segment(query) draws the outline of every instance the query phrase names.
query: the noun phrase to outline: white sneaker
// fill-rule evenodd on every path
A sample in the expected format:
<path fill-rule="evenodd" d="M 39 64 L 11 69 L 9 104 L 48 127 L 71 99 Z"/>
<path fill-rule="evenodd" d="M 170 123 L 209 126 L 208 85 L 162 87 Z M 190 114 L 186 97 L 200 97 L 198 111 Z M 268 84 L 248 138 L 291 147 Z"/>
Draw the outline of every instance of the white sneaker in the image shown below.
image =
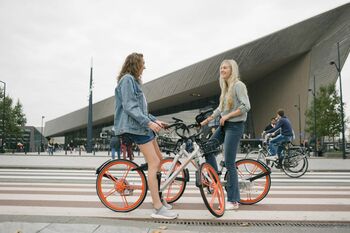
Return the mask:
<path fill-rule="evenodd" d="M 173 208 L 172 205 L 168 204 L 165 199 L 162 199 L 162 203 L 165 208 L 169 210 L 171 210 Z"/>
<path fill-rule="evenodd" d="M 170 210 L 169 210 L 164 206 L 163 206 L 159 209 L 154 211 L 156 212 L 152 214 L 151 215 L 152 218 L 163 219 L 176 219 L 178 216 L 178 214 Z"/>
<path fill-rule="evenodd" d="M 266 160 L 274 161 L 278 160 L 278 155 L 273 155 L 275 156 L 268 156 L 267 155 Z"/>
<path fill-rule="evenodd" d="M 237 202 L 226 202 L 225 205 L 225 210 L 235 210 L 239 209 L 239 203 Z"/>

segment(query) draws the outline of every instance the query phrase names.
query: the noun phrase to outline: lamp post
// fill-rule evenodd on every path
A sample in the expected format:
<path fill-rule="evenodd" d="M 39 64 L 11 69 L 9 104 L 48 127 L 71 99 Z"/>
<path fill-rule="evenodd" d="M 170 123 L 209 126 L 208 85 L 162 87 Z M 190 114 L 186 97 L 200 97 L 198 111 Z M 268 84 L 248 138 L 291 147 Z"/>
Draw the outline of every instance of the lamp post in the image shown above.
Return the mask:
<path fill-rule="evenodd" d="M 5 147 L 4 149 L 5 139 L 5 110 L 6 104 L 5 106 L 6 94 L 6 82 L 0 80 L 0 82 L 4 84 L 3 102 L 3 111 L 2 128 L 3 132 L 2 133 L 2 147 L 4 151 Z"/>
<path fill-rule="evenodd" d="M 89 92 L 89 100 L 88 115 L 87 134 L 87 146 L 86 151 L 87 153 L 91 153 L 92 151 L 92 145 L 93 127 L 93 111 L 92 98 L 93 94 L 92 92 L 93 74 L 93 61 L 91 57 L 90 79 Z"/>
<path fill-rule="evenodd" d="M 38 152 L 39 156 L 42 148 L 42 142 L 43 128 L 43 121 L 45 117 L 45 116 L 40 117 L 42 118 L 41 123 L 41 129 L 40 140 L 40 144 Z"/>
<path fill-rule="evenodd" d="M 345 147 L 346 149 L 345 140 L 345 132 L 344 113 L 343 104 L 342 89 L 341 70 L 340 59 L 339 42 L 337 42 L 337 50 L 338 60 L 338 64 L 337 64 L 333 61 L 330 62 L 330 65 L 334 65 L 338 73 L 339 80 L 340 96 L 341 113 L 341 117 L 342 135 L 342 145 L 343 159 L 346 159 L 346 154 Z"/>
<path fill-rule="evenodd" d="M 299 127 L 299 139 L 300 145 L 302 144 L 301 133 L 301 118 L 300 103 L 300 95 L 298 95 L 298 104 L 293 106 L 296 107 L 298 111 L 298 115 Z"/>
<path fill-rule="evenodd" d="M 314 102 L 313 110 L 314 120 L 314 141 L 315 139 L 314 144 L 314 156 L 316 156 L 317 150 L 317 140 L 316 123 L 316 85 L 315 74 L 313 77 L 313 89 L 308 89 L 308 91 L 312 93 Z"/>

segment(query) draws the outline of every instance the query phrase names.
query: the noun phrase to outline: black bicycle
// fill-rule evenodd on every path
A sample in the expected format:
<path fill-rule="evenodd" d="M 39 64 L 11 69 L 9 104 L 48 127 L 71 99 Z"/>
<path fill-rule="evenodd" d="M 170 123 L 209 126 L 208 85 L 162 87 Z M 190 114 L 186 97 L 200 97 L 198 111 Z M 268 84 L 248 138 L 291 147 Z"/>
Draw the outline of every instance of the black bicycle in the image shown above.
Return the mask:
<path fill-rule="evenodd" d="M 263 162 L 268 166 L 272 168 L 272 167 L 276 167 L 280 169 L 288 176 L 293 178 L 297 178 L 303 176 L 307 172 L 308 168 L 308 161 L 307 156 L 302 147 L 298 146 L 294 146 L 291 142 L 286 142 L 282 143 L 283 150 L 282 151 L 282 158 L 281 164 L 278 159 L 272 159 L 271 154 L 268 149 L 268 142 L 269 138 L 265 138 L 262 142 L 263 143 L 258 145 L 259 149 L 248 152 L 245 157 L 247 159 L 251 159 Z"/>

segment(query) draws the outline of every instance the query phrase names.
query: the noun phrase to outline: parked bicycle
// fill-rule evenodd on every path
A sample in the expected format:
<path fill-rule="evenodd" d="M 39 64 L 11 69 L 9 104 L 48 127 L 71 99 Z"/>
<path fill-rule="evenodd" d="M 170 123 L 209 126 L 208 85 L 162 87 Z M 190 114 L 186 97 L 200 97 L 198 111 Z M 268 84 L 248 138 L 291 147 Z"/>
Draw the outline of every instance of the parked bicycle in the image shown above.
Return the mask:
<path fill-rule="evenodd" d="M 219 217 L 223 216 L 225 209 L 225 197 L 222 185 L 219 177 L 214 168 L 209 164 L 200 162 L 201 151 L 206 151 L 206 144 L 196 143 L 196 138 L 199 134 L 186 135 L 182 132 L 190 132 L 190 127 L 180 121 L 169 126 L 169 128 L 174 127 L 179 137 L 178 144 L 179 152 L 176 158 L 184 156 L 187 158 L 182 164 L 176 159 L 167 159 L 162 162 L 162 171 L 165 173 L 159 177 L 159 184 L 160 196 L 164 192 L 165 200 L 168 201 L 169 190 L 173 190 L 173 186 L 181 176 L 188 173 L 187 165 L 191 162 L 196 165 L 196 185 L 200 190 L 201 195 L 205 204 L 208 209 L 214 216 Z M 147 170 L 147 165 L 140 166 L 131 161 L 122 159 L 108 161 L 100 166 L 96 171 L 97 177 L 96 184 L 97 194 L 103 204 L 108 208 L 117 212 L 128 212 L 133 210 L 142 204 L 146 196 L 148 188 L 147 180 L 144 171 Z M 189 153 L 186 142 L 193 141 L 193 148 Z M 182 195 L 185 185 L 180 189 Z M 212 190 L 210 194 L 205 190 Z M 163 167 L 169 167 L 168 171 Z"/>
<path fill-rule="evenodd" d="M 282 160 L 280 164 L 278 159 L 272 159 L 270 151 L 269 153 L 268 146 L 269 139 L 268 137 L 261 141 L 263 143 L 258 145 L 259 149 L 248 152 L 245 157 L 247 159 L 251 159 L 263 162 L 264 163 L 271 168 L 274 167 L 280 168 L 288 177 L 296 178 L 300 177 L 306 173 L 308 168 L 308 161 L 307 156 L 303 148 L 299 146 L 295 146 L 290 142 L 286 142 L 282 143 L 283 148 L 282 153 Z"/>

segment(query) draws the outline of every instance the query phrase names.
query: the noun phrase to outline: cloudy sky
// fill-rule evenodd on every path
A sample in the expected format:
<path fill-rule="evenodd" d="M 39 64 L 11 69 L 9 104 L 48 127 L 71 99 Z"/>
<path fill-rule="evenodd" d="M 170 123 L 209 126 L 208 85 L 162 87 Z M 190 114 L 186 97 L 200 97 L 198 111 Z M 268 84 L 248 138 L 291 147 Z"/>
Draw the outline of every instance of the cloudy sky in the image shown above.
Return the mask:
<path fill-rule="evenodd" d="M 258 0 L 178 0 L 174 1 L 158 0 L 131 0 L 125 1 L 111 0 L 0 0 L 0 80 L 7 83 L 7 92 L 14 100 L 19 99 L 23 105 L 29 125 L 41 126 L 41 116 L 45 116 L 45 122 L 87 106 L 88 102 L 89 77 L 91 58 L 93 56 L 94 78 L 94 103 L 114 95 L 115 78 L 126 56 L 135 51 L 144 53 L 147 68 L 143 76 L 145 82 L 149 81 L 171 72 L 256 39 L 347 3 L 345 0 L 268 0 L 264 1 Z M 350 116 L 350 62 L 348 61 L 342 69 L 344 100 L 348 105 L 346 116 Z"/>

